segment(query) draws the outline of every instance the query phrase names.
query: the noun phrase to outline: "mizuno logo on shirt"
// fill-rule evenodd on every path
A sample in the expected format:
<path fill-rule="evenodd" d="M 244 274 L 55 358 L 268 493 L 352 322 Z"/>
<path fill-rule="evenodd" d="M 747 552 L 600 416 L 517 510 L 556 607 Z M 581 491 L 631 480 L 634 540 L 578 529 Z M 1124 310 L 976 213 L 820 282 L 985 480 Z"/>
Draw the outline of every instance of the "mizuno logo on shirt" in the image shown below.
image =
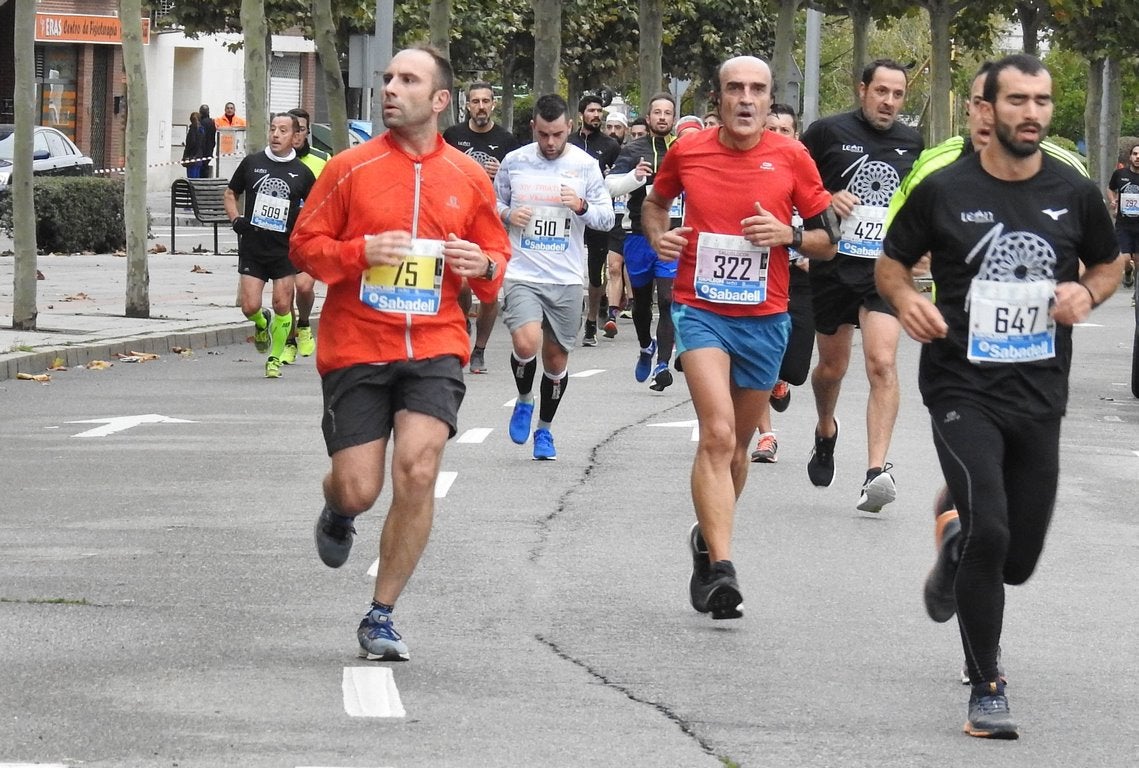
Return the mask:
<path fill-rule="evenodd" d="M 1069 212 L 1067 208 L 1055 210 L 1049 208 L 1047 209 L 1042 209 L 1041 212 L 1047 215 L 1054 221 L 1058 221 L 1061 216 Z"/>
<path fill-rule="evenodd" d="M 487 145 L 490 150 L 493 151 L 497 149 L 499 145 L 489 145 L 490 144 Z"/>
<path fill-rule="evenodd" d="M 288 174 L 291 178 L 295 178 L 298 177 L 299 174 L 297 174 L 289 172 Z"/>
<path fill-rule="evenodd" d="M 960 216 L 962 222 L 971 223 L 994 223 L 995 219 L 994 214 L 990 211 L 977 210 L 970 212 L 961 212 Z"/>
<path fill-rule="evenodd" d="M 903 148 L 895 148 L 895 150 L 894 150 L 898 155 L 902 155 L 906 154 L 907 150 Z"/>

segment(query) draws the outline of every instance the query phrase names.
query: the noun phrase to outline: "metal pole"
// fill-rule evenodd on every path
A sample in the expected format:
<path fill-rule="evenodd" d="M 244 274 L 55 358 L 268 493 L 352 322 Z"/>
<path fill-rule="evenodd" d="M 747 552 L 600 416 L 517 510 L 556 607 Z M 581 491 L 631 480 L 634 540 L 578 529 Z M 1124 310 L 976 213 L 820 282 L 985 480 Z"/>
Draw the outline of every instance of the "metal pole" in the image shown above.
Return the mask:
<path fill-rule="evenodd" d="M 819 88 L 820 70 L 821 28 L 823 14 L 819 11 L 808 9 L 807 14 L 804 78 L 804 96 L 801 129 L 804 130 L 819 117 Z"/>
<path fill-rule="evenodd" d="M 374 68 L 371 74 L 372 90 L 370 102 L 370 113 L 372 121 L 372 135 L 375 136 L 384 131 L 382 104 L 383 98 L 383 87 L 382 76 L 393 55 L 394 21 L 394 0 L 377 0 L 376 13 L 375 35 L 373 39 L 374 53 L 372 59 Z"/>

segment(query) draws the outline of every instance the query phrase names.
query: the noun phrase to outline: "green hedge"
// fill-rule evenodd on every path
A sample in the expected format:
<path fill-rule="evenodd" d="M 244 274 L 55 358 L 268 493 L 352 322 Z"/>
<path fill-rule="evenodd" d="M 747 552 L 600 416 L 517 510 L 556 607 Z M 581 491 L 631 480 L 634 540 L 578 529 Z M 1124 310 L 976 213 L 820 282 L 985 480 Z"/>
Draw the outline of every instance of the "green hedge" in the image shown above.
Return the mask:
<path fill-rule="evenodd" d="M 105 253 L 123 249 L 126 243 L 123 200 L 124 184 L 122 178 L 78 177 L 37 177 L 34 181 L 34 199 L 37 221 L 37 247 L 42 252 L 73 253 L 86 251 Z M 0 227 L 11 237 L 13 228 L 11 189 L 0 190 Z"/>

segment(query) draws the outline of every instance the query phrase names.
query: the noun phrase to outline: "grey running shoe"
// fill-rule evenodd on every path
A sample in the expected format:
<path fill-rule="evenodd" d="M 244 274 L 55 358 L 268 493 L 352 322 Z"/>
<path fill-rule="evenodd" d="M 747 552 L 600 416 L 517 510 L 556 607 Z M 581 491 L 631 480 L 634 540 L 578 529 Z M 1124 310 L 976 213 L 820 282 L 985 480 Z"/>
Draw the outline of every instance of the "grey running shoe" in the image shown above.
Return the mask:
<path fill-rule="evenodd" d="M 896 484 L 889 471 L 893 466 L 888 462 L 882 469 L 874 468 L 867 471 L 866 479 L 860 493 L 860 498 L 856 508 L 860 511 L 872 513 L 879 513 L 883 507 L 896 499 Z"/>
<path fill-rule="evenodd" d="M 356 531 L 349 519 L 335 514 L 326 504 L 321 512 L 315 525 L 314 534 L 317 550 L 322 561 L 328 566 L 334 568 L 339 568 L 347 561 L 353 544 L 353 537 Z"/>
<path fill-rule="evenodd" d="M 476 349 L 472 351 L 469 364 L 469 371 L 473 374 L 484 374 L 488 371 L 485 361 L 485 351 L 480 349 Z"/>
<path fill-rule="evenodd" d="M 807 470 L 810 481 L 817 487 L 828 487 L 832 484 L 835 472 L 834 451 L 839 434 L 839 422 L 836 417 L 834 421 L 836 430 L 834 436 L 827 438 L 815 434 L 815 444 L 808 461 Z"/>
<path fill-rule="evenodd" d="M 364 617 L 358 628 L 357 635 L 360 646 L 359 657 L 369 660 L 386 661 L 409 661 L 408 647 L 403 641 L 401 635 L 396 631 L 392 622 L 391 615 L 374 608 Z"/>
<path fill-rule="evenodd" d="M 777 463 L 777 458 L 778 444 L 775 435 L 771 433 L 763 433 L 759 438 L 756 448 L 751 454 L 751 462 L 756 463 Z"/>
<path fill-rule="evenodd" d="M 593 347 L 597 346 L 597 339 L 596 337 L 597 325 L 596 321 L 585 321 L 585 329 L 582 341 L 582 347 Z"/>
<path fill-rule="evenodd" d="M 1018 738 L 1018 728 L 1010 713 L 1008 701 L 1005 691 L 1005 685 L 998 680 L 973 686 L 968 706 L 968 718 L 964 726 L 964 732 L 974 737 L 1012 740 Z"/>

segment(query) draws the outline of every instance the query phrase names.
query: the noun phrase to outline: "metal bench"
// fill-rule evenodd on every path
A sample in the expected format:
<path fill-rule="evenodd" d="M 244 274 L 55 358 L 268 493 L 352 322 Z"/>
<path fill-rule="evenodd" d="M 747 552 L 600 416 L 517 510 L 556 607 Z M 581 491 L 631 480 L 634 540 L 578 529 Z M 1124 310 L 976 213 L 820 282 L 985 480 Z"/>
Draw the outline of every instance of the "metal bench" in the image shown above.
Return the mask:
<path fill-rule="evenodd" d="M 214 225 L 214 254 L 219 253 L 218 224 L 230 225 L 230 221 L 224 207 L 224 193 L 228 185 L 228 179 L 216 178 L 204 178 L 202 179 L 178 179 L 173 182 L 171 189 L 171 251 L 175 251 L 175 236 L 178 209 L 190 208 L 198 222 Z"/>

